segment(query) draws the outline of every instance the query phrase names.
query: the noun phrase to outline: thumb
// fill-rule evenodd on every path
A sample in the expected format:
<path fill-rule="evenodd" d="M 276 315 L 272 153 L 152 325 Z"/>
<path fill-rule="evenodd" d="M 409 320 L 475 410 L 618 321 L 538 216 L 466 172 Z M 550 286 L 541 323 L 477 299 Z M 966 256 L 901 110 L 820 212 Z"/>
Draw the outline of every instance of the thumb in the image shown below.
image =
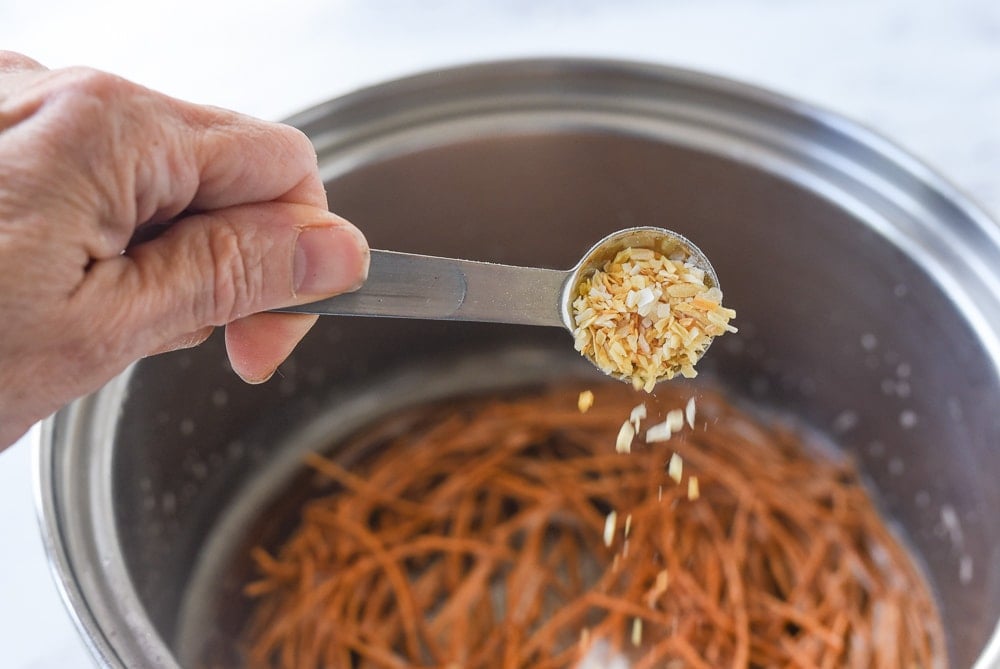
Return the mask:
<path fill-rule="evenodd" d="M 191 332 L 228 323 L 254 313 L 288 305 L 305 303 L 358 288 L 367 275 L 368 245 L 360 231 L 345 220 L 317 207 L 287 203 L 267 203 L 236 206 L 181 219 L 160 236 L 131 248 L 122 256 L 100 261 L 92 267 L 77 296 L 83 303 L 108 305 L 119 313 L 105 320 L 119 331 L 104 334 L 119 339 L 124 333 L 136 348 L 129 352 L 137 358 Z"/>

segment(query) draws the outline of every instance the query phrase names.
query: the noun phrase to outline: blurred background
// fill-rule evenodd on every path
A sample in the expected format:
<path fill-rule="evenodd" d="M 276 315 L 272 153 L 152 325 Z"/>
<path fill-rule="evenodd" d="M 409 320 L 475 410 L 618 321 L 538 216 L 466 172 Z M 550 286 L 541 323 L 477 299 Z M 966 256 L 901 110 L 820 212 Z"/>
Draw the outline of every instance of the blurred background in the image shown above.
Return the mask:
<path fill-rule="evenodd" d="M 137 2 L 128 0 L 81 3 L 66 0 L 0 3 L 0 48 L 24 52 L 50 68 L 83 64 L 107 70 L 178 97 L 276 120 L 348 91 L 422 70 L 474 61 L 536 56 L 578 56 L 638 60 L 687 67 L 746 81 L 831 109 L 884 134 L 940 172 L 995 217 L 1000 216 L 1000 4 L 994 0 L 622 0 L 499 0 L 492 2 L 469 0 L 293 0 L 288 2 L 187 0 Z M 0 455 L 0 648 L 4 648 L 2 666 L 14 669 L 89 667 L 90 660 L 63 607 L 48 571 L 33 512 L 31 449 L 26 440 Z"/>

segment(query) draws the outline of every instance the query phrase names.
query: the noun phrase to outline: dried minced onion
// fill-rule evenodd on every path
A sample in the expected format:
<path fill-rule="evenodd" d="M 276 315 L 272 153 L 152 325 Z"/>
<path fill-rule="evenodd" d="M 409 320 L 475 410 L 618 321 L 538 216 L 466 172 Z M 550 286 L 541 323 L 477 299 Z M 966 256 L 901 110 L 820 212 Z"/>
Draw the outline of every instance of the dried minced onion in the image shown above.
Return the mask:
<path fill-rule="evenodd" d="M 635 429 L 631 421 L 625 421 L 622 425 L 617 436 L 616 443 L 616 452 L 621 453 L 629 453 L 631 450 L 631 444 L 635 434 Z"/>
<path fill-rule="evenodd" d="M 645 404 L 639 404 L 633 408 L 630 414 L 629 420 L 632 424 L 636 433 L 640 432 L 641 421 L 646 419 L 647 415 L 647 410 Z"/>
<path fill-rule="evenodd" d="M 683 461 L 680 455 L 673 453 L 668 464 L 668 475 L 675 483 L 680 484 L 682 480 L 683 472 Z"/>
<path fill-rule="evenodd" d="M 688 487 L 687 496 L 689 500 L 694 501 L 700 498 L 700 488 L 698 476 L 691 476 L 688 480 Z"/>
<path fill-rule="evenodd" d="M 706 273 L 686 258 L 667 257 L 653 250 L 628 248 L 620 252 L 600 270 L 579 283 L 573 305 L 575 348 L 589 358 L 605 373 L 630 380 L 634 387 L 650 392 L 658 381 L 679 375 L 690 378 L 696 375 L 694 367 L 714 337 L 737 330 L 728 322 L 735 317 L 735 312 L 722 306 L 722 293 L 717 287 L 706 285 Z"/>
<path fill-rule="evenodd" d="M 617 512 L 613 510 L 606 515 L 604 531 L 603 534 L 603 538 L 605 546 L 610 547 L 613 541 L 617 524 Z"/>

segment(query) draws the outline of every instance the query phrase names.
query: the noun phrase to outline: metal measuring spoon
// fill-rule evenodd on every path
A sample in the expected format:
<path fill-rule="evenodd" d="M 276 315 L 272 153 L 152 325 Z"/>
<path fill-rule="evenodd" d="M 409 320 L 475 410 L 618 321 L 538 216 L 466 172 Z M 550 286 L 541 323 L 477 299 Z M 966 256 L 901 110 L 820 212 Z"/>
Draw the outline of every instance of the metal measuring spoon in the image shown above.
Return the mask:
<path fill-rule="evenodd" d="M 575 328 L 572 305 L 580 282 L 602 267 L 618 253 L 628 247 L 653 249 L 668 257 L 678 252 L 706 274 L 706 287 L 719 287 L 717 274 L 707 258 L 692 242 L 675 232 L 656 227 L 635 227 L 611 233 L 588 250 L 576 266 L 566 271 L 496 264 L 372 249 L 368 278 L 361 288 L 354 292 L 303 305 L 284 308 L 278 311 L 327 315 L 344 315 L 489 322 L 564 327 L 572 333 Z"/>

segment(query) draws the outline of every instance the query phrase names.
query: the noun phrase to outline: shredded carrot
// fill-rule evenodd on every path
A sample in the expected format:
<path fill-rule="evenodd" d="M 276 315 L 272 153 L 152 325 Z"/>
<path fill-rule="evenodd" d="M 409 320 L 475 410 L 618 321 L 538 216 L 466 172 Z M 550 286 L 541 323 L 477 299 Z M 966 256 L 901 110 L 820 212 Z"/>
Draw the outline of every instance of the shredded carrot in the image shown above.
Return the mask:
<path fill-rule="evenodd" d="M 244 588 L 256 605 L 240 642 L 241 664 L 254 669 L 520 667 L 564 669 L 578 666 L 585 654 L 608 648 L 639 668 L 669 666 L 753 668 L 871 666 L 944 667 L 948 659 L 936 605 L 916 565 L 883 522 L 850 463 L 817 452 L 794 426 L 762 422 L 729 404 L 721 394 L 699 387 L 698 415 L 711 426 L 706 430 L 684 430 L 667 443 L 647 443 L 625 457 L 614 452 L 615 436 L 636 400 L 621 383 L 594 387 L 601 398 L 583 415 L 576 406 L 581 388 L 563 387 L 513 397 L 472 399 L 405 410 L 329 449 L 370 454 L 347 469 L 332 456 L 309 455 L 307 462 L 327 483 L 300 511 L 298 529 L 281 545 L 253 549 L 258 578 Z M 650 415 L 660 415 L 688 399 L 691 389 L 663 387 L 648 402 Z M 667 485 L 667 461 L 674 452 L 695 487 Z M 627 519 L 622 539 L 605 546 L 605 523 L 613 510 Z"/>

